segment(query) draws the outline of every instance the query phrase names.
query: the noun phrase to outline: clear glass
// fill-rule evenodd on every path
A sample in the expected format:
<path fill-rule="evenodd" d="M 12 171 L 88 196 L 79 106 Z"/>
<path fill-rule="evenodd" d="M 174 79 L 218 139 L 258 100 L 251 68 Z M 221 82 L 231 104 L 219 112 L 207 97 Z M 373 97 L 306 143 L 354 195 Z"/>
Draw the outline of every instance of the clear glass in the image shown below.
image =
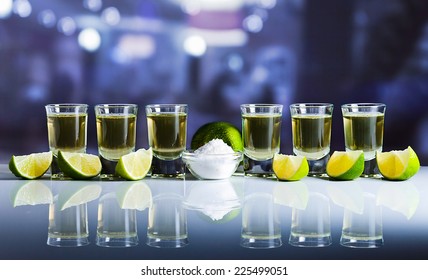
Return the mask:
<path fill-rule="evenodd" d="M 138 245 L 136 210 L 134 209 L 122 209 L 119 204 L 117 199 L 116 192 L 110 192 L 105 194 L 99 199 L 98 208 L 98 217 L 97 234 L 96 245 L 103 247 L 130 247 Z"/>
<path fill-rule="evenodd" d="M 292 210 L 292 220 L 291 231 L 288 244 L 299 247 L 323 247 L 331 245 L 332 242 L 331 237 L 330 212 L 330 203 L 328 197 L 325 196 L 319 193 L 310 193 L 306 207 L 304 209 L 294 208 Z"/>
<path fill-rule="evenodd" d="M 148 141 L 154 156 L 152 164 L 152 177 L 179 177 L 184 176 L 184 165 L 181 157 L 186 148 L 187 128 L 187 118 L 188 106 L 185 104 L 158 104 L 154 105 L 146 105 L 146 112 L 148 131 Z"/>
<path fill-rule="evenodd" d="M 173 193 L 162 193 L 157 195 L 153 198 L 153 202 L 149 210 L 147 236 L 147 245 L 159 248 L 179 248 L 188 245 L 187 221 L 187 217 L 183 202 L 183 197 Z"/>
<path fill-rule="evenodd" d="M 57 162 L 57 155 L 59 150 L 69 152 L 74 152 L 85 153 L 87 144 L 87 113 L 88 105 L 84 104 L 49 104 L 45 106 L 47 117 L 48 138 L 50 151 L 52 151 L 54 155 L 54 159 L 51 168 L 52 178 L 62 178 L 63 174 L 58 167 Z"/>
<path fill-rule="evenodd" d="M 355 212 L 345 208 L 344 213 L 342 231 L 340 242 L 341 246 L 356 248 L 377 248 L 383 246 L 382 212 L 381 206 L 377 205 L 377 199 L 375 195 L 368 193 L 364 193 L 364 206 L 361 212 Z"/>
<path fill-rule="evenodd" d="M 273 175 L 271 164 L 274 154 L 280 152 L 280 140 L 282 117 L 282 110 L 283 106 L 278 104 L 241 104 L 242 130 L 242 137 L 244 148 L 244 171 L 246 176 L 254 176 L 269 177 Z"/>
<path fill-rule="evenodd" d="M 197 178 L 203 180 L 205 179 L 210 180 L 215 180 L 226 179 L 233 175 L 237 169 L 242 160 L 242 152 L 236 152 L 229 154 L 218 154 L 198 155 L 191 151 L 185 151 L 182 156 L 183 160 L 191 174 Z"/>
<path fill-rule="evenodd" d="M 54 198 L 53 203 L 49 207 L 49 223 L 47 244 L 51 246 L 60 247 L 75 247 L 84 246 L 89 244 L 88 235 L 89 237 L 88 227 L 87 204 L 85 203 L 70 207 L 61 210 L 61 207 L 58 202 L 58 194 Z"/>
<path fill-rule="evenodd" d="M 138 106 L 134 104 L 100 104 L 95 106 L 96 123 L 97 133 L 98 151 L 103 164 L 102 177 L 113 177 L 115 166 L 120 157 L 127 154 L 135 151 L 136 139 L 136 127 Z"/>
<path fill-rule="evenodd" d="M 297 155 L 304 156 L 308 159 L 310 167 L 309 175 L 324 174 L 327 160 L 326 157 L 329 157 L 332 121 L 333 105 L 328 103 L 300 103 L 290 105 L 290 109 L 292 124 L 293 152 Z"/>
<path fill-rule="evenodd" d="M 384 117 L 386 108 L 386 104 L 376 103 L 356 103 L 354 104 L 346 104 L 342 105 L 342 110 L 344 129 L 345 147 L 347 151 L 354 150 L 361 150 L 364 152 L 365 164 L 365 169 L 362 176 L 368 177 L 377 175 L 375 156 L 377 151 L 382 151 L 384 128 Z"/>
<path fill-rule="evenodd" d="M 240 245 L 245 248 L 260 249 L 276 248 L 282 246 L 281 234 L 281 230 L 278 205 L 274 203 L 274 198 L 271 193 L 259 192 L 254 192 L 245 196 L 242 211 L 242 223 L 241 240 Z"/>

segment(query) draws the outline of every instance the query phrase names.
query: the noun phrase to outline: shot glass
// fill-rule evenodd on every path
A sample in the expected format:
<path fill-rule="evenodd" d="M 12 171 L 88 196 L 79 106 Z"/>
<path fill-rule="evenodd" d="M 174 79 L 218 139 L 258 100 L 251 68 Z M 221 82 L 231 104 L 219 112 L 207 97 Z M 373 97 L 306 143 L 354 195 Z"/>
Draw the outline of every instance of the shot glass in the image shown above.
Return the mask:
<path fill-rule="evenodd" d="M 102 247 L 114 247 L 118 248 L 123 247 L 130 247 L 138 245 L 137 224 L 136 213 L 136 209 L 122 209 L 120 206 L 115 192 L 108 192 L 99 199 L 98 210 L 97 236 L 96 241 L 96 245 Z"/>
<path fill-rule="evenodd" d="M 180 248 L 188 245 L 187 218 L 186 211 L 183 205 L 183 197 L 175 193 L 162 193 L 157 195 L 153 198 L 153 202 L 149 210 L 148 219 L 147 240 L 146 242 L 148 246 L 159 248 Z"/>
<path fill-rule="evenodd" d="M 346 209 L 344 211 L 342 231 L 340 242 L 342 246 L 354 248 L 377 248 L 383 246 L 384 240 L 383 241 L 382 218 L 382 211 L 381 206 L 377 205 L 375 195 L 370 193 L 364 193 L 364 207 L 362 213 L 357 213 L 353 211 Z"/>
<path fill-rule="evenodd" d="M 47 244 L 51 246 L 60 247 L 75 247 L 84 246 L 89 244 L 88 235 L 89 237 L 88 227 L 87 204 L 84 203 L 61 210 L 61 206 L 58 202 L 58 194 L 54 198 L 53 203 L 49 207 L 49 223 Z"/>
<path fill-rule="evenodd" d="M 292 208 L 292 218 L 291 231 L 288 244 L 299 247 L 323 247 L 331 245 L 332 241 L 331 239 L 330 208 L 329 199 L 325 196 L 319 193 L 310 193 L 309 196 L 308 203 L 305 209 Z"/>
<path fill-rule="evenodd" d="M 325 173 L 326 164 L 329 158 L 331 133 L 332 122 L 333 104 L 325 103 L 300 103 L 290 105 L 290 109 L 292 124 L 293 152 L 297 155 L 304 156 L 308 159 L 310 169 L 309 171 L 309 175 L 321 175 Z"/>
<path fill-rule="evenodd" d="M 384 128 L 384 117 L 386 108 L 386 104 L 376 103 L 357 103 L 353 104 L 346 104 L 342 105 L 342 110 L 344 129 L 345 146 L 347 151 L 360 150 L 364 151 L 365 167 L 362 176 L 365 177 L 369 177 L 378 176 L 379 172 L 378 173 L 375 157 L 377 151 L 382 151 Z"/>
<path fill-rule="evenodd" d="M 84 104 L 49 104 L 45 106 L 47 117 L 48 138 L 49 144 L 49 149 L 53 152 L 54 158 L 51 167 L 52 179 L 60 179 L 65 177 L 58 167 L 57 160 L 58 151 L 74 152 L 78 152 L 82 153 L 86 152 L 87 138 L 87 111 L 88 105 Z"/>
<path fill-rule="evenodd" d="M 185 173 L 185 166 L 182 160 L 182 154 L 186 147 L 187 125 L 187 114 L 188 108 L 186 104 L 159 104 L 155 105 L 146 105 L 146 112 L 148 131 L 148 141 L 154 155 L 152 165 L 151 175 L 153 178 L 160 177 L 183 177 Z"/>
<path fill-rule="evenodd" d="M 283 106 L 278 104 L 244 104 L 240 106 L 241 110 L 242 124 L 242 137 L 244 148 L 244 172 L 246 176 L 265 177 L 269 177 L 273 176 L 272 165 L 272 159 L 275 153 L 278 153 L 280 149 L 280 140 L 282 117 L 282 110 Z"/>
<path fill-rule="evenodd" d="M 263 249 L 276 248 L 282 246 L 281 234 L 281 230 L 278 205 L 274 203 L 274 197 L 271 193 L 261 192 L 255 192 L 245 196 L 242 211 L 242 226 L 240 246 L 253 249 Z"/>
<path fill-rule="evenodd" d="M 137 114 L 138 106 L 134 104 L 100 104 L 95 106 L 98 148 L 99 155 L 103 166 L 101 178 L 106 179 L 114 179 L 115 169 L 117 163 L 121 156 L 122 156 L 135 151 Z"/>

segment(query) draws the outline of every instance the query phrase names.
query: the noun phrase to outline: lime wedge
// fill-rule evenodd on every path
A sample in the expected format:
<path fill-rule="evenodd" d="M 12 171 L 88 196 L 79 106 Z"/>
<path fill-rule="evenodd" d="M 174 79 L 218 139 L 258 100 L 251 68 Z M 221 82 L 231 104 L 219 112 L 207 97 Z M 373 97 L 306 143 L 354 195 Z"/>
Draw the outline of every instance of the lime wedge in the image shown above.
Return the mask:
<path fill-rule="evenodd" d="M 102 167 L 101 162 L 98 156 L 84 153 L 78 153 L 66 152 L 58 151 L 58 165 L 61 170 L 65 175 L 74 179 L 87 179 L 95 177 L 100 174 Z"/>
<path fill-rule="evenodd" d="M 392 180 L 406 180 L 412 177 L 418 172 L 420 167 L 420 163 L 417 155 L 410 146 L 407 149 L 399 151 L 381 152 L 377 152 L 376 157 L 377 164 L 380 172 L 385 179 Z"/>
<path fill-rule="evenodd" d="M 28 205 L 49 204 L 53 202 L 53 195 L 50 188 L 40 181 L 27 181 L 23 184 L 21 184 L 12 189 L 10 194 L 11 200 L 13 207 Z"/>
<path fill-rule="evenodd" d="M 52 162 L 53 157 L 52 152 L 45 152 L 41 153 L 33 153 L 28 155 L 16 156 L 12 156 L 9 162 L 9 169 L 15 176 L 20 177 L 27 179 L 35 179 L 40 177 L 44 175 L 44 174 L 49 168 Z"/>
<path fill-rule="evenodd" d="M 308 175 L 309 170 L 309 166 L 306 157 L 302 156 L 285 155 L 281 154 L 275 154 L 273 160 L 272 168 L 276 176 L 279 180 L 294 181 L 300 180 Z"/>
<path fill-rule="evenodd" d="M 96 199 L 100 196 L 102 187 L 96 184 L 91 184 L 81 183 L 81 184 L 70 186 L 66 186 L 66 188 L 62 188 L 58 195 L 57 204 L 58 202 L 58 207 L 61 211 L 71 207 L 90 202 Z"/>
<path fill-rule="evenodd" d="M 142 211 L 152 205 L 152 196 L 150 188 L 143 182 L 137 182 L 139 183 L 127 184 L 118 187 L 116 191 L 116 197 L 118 201 L 120 208 L 125 209 L 134 209 Z"/>
<path fill-rule="evenodd" d="M 147 174 L 151 167 L 152 159 L 152 149 L 150 148 L 146 150 L 144 149 L 140 149 L 135 152 L 130 153 L 121 157 L 116 167 L 116 174 L 123 178 L 127 180 L 140 180 L 144 178 Z"/>
<path fill-rule="evenodd" d="M 335 151 L 332 155 L 327 163 L 326 170 L 328 176 L 334 179 L 339 180 L 352 180 L 360 177 L 364 170 L 364 156 L 363 151 L 359 150 L 355 151 L 349 151 L 345 152 L 341 151 Z"/>

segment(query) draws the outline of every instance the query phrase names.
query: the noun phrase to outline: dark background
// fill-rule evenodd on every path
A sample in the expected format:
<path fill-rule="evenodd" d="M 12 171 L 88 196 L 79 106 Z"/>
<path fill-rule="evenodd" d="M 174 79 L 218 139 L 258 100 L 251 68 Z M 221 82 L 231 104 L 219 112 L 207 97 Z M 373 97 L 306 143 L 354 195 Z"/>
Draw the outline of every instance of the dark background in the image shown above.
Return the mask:
<path fill-rule="evenodd" d="M 147 137 L 144 106 L 150 103 L 189 103 L 189 140 L 200 125 L 210 121 L 226 120 L 241 128 L 239 104 L 262 102 L 285 105 L 282 130 L 282 153 L 291 153 L 291 127 L 288 106 L 294 102 L 329 102 L 335 105 L 333 125 L 332 150 L 344 150 L 344 144 L 340 105 L 349 102 L 382 102 L 387 104 L 385 123 L 384 150 L 403 149 L 410 145 L 417 151 L 423 164 L 428 164 L 428 145 L 424 139 L 428 132 L 428 116 L 425 109 L 428 97 L 428 1 L 416 0 L 232 0 L 227 1 L 203 0 L 86 0 L 82 1 L 48 0 L 3 0 L 0 9 L 0 162 L 6 162 L 12 155 L 48 150 L 44 104 L 62 102 L 86 103 L 92 106 L 98 103 L 136 103 L 140 107 L 137 146 L 147 147 Z M 87 28 L 95 28 L 100 36 L 100 46 L 92 50 L 85 49 L 85 43 L 93 43 L 93 37 L 79 42 L 80 33 Z M 88 127 L 88 152 L 96 153 L 95 120 L 91 106 Z M 187 40 L 196 35 L 196 41 Z"/>

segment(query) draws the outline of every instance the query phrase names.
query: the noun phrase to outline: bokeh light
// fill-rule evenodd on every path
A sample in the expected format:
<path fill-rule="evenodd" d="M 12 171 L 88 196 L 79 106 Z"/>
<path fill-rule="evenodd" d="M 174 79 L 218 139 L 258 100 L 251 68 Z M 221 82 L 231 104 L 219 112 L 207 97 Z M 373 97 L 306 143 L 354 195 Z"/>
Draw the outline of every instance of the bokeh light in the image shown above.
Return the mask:
<path fill-rule="evenodd" d="M 86 50 L 90 52 L 94 52 L 94 51 L 98 50 L 101 44 L 101 37 L 99 33 L 96 29 L 92 28 L 86 28 L 81 31 L 78 36 L 78 42 L 81 47 Z"/>
<path fill-rule="evenodd" d="M 13 12 L 19 16 L 23 18 L 25 18 L 31 15 L 32 9 L 32 7 L 30 3 L 26 0 L 16 0 L 13 4 Z"/>
<path fill-rule="evenodd" d="M 246 30 L 253 33 L 257 33 L 261 31 L 263 28 L 263 22 L 262 18 L 258 15 L 254 15 L 254 14 L 246 17 L 243 21 L 243 26 L 245 29 Z"/>
<path fill-rule="evenodd" d="M 0 0 L 0 19 L 4 19 L 9 17 L 11 15 L 13 7 L 13 1 L 11 0 Z"/>
<path fill-rule="evenodd" d="M 70 36 L 74 34 L 76 30 L 76 23 L 73 18 L 69 17 L 62 17 L 58 22 L 58 27 L 57 25 L 58 31 L 59 31 L 63 33 L 65 35 Z"/>
<path fill-rule="evenodd" d="M 101 15 L 102 19 L 108 24 L 113 26 L 118 24 L 120 21 L 121 17 L 120 13 L 118 9 L 114 7 L 109 7 L 104 10 L 103 11 Z"/>
<path fill-rule="evenodd" d="M 84 0 L 83 2 L 83 6 L 87 9 L 94 12 L 97 12 L 101 10 L 102 6 L 103 5 L 102 0 Z"/>
<path fill-rule="evenodd" d="M 187 37 L 184 42 L 184 50 L 189 54 L 193 56 L 201 56 L 205 53 L 207 48 L 207 44 L 205 40 L 200 36 L 194 35 Z"/>
<path fill-rule="evenodd" d="M 54 12 L 52 10 L 48 9 L 40 12 L 38 16 L 38 22 L 43 26 L 47 28 L 51 28 L 55 26 L 56 22 L 56 16 Z"/>

